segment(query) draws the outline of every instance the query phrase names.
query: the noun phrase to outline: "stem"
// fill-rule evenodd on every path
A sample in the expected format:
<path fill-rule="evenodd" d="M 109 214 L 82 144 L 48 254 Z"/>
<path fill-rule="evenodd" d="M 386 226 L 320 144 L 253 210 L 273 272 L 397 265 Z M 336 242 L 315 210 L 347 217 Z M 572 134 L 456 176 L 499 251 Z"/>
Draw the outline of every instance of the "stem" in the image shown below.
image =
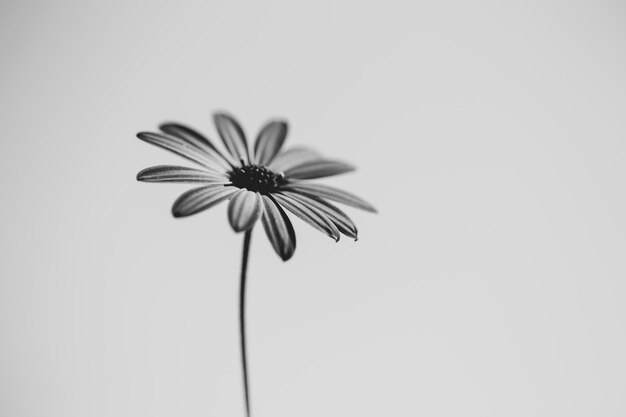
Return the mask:
<path fill-rule="evenodd" d="M 249 248 L 251 239 L 252 229 L 245 232 L 244 238 L 242 258 L 241 271 L 240 291 L 239 298 L 239 313 L 240 329 L 241 349 L 243 373 L 244 390 L 245 396 L 246 416 L 250 417 L 250 408 L 249 391 L 247 367 L 245 329 L 245 299 L 246 277 L 248 260 Z"/>

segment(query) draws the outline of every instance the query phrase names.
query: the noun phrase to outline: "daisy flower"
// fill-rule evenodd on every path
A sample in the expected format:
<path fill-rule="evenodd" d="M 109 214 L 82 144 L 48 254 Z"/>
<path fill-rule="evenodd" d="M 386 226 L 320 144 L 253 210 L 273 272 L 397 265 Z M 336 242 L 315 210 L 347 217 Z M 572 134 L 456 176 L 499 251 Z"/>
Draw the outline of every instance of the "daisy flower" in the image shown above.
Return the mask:
<path fill-rule="evenodd" d="M 283 121 L 270 121 L 262 128 L 257 137 L 253 149 L 249 148 L 244 132 L 237 121 L 227 114 L 214 114 L 214 121 L 227 152 L 222 152 L 205 136 L 183 125 L 168 122 L 160 126 L 161 132 L 142 132 L 137 135 L 139 139 L 170 151 L 198 164 L 201 168 L 161 165 L 147 168 L 138 173 L 137 180 L 145 182 L 180 183 L 197 183 L 203 185 L 183 193 L 175 202 L 172 208 L 173 217 L 186 217 L 208 209 L 228 199 L 228 219 L 235 233 L 251 230 L 259 218 L 276 253 L 285 261 L 292 257 L 296 247 L 296 239 L 292 224 L 282 208 L 287 210 L 321 232 L 336 240 L 343 234 L 357 240 L 357 229 L 352 220 L 329 200 L 372 212 L 376 211 L 373 206 L 357 196 L 340 189 L 308 181 L 354 171 L 354 167 L 344 162 L 325 158 L 315 151 L 300 146 L 281 151 L 287 135 L 288 125 Z"/>
<path fill-rule="evenodd" d="M 260 219 L 266 234 L 276 253 L 285 261 L 291 258 L 296 248 L 296 236 L 286 210 L 321 232 L 338 241 L 341 234 L 357 240 L 357 228 L 351 219 L 330 201 L 376 213 L 373 206 L 357 196 L 339 189 L 309 181 L 354 171 L 354 167 L 344 162 L 323 157 L 318 153 L 305 147 L 282 148 L 287 136 L 288 126 L 285 121 L 275 120 L 267 122 L 257 135 L 253 149 L 249 148 L 243 129 L 231 115 L 217 112 L 214 116 L 214 123 L 227 151 L 222 151 L 204 135 L 186 126 L 175 123 L 161 124 L 159 132 L 141 132 L 136 135 L 139 139 L 172 152 L 197 164 L 199 168 L 165 165 L 159 165 L 144 169 L 137 174 L 137 180 L 145 182 L 170 183 L 195 183 L 201 185 L 182 194 L 175 202 L 172 208 L 173 217 L 186 217 L 208 209 L 228 199 L 228 218 L 233 231 L 244 233 L 239 304 L 240 332 L 246 414 L 250 417 L 250 407 L 245 338 L 245 288 L 249 248 L 254 225 Z"/>

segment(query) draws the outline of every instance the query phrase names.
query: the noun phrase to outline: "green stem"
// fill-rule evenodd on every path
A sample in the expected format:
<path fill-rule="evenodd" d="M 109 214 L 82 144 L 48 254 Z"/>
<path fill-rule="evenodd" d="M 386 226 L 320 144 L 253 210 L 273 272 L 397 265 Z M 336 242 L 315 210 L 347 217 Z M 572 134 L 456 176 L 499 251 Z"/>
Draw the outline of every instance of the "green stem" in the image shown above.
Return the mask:
<path fill-rule="evenodd" d="M 241 349 L 243 373 L 244 390 L 245 396 L 246 416 L 251 417 L 250 409 L 249 390 L 247 366 L 246 351 L 245 326 L 245 297 L 246 279 L 248 259 L 249 249 L 252 233 L 252 229 L 245 232 L 244 238 L 241 271 L 240 291 L 239 298 L 239 313 L 240 329 Z"/>

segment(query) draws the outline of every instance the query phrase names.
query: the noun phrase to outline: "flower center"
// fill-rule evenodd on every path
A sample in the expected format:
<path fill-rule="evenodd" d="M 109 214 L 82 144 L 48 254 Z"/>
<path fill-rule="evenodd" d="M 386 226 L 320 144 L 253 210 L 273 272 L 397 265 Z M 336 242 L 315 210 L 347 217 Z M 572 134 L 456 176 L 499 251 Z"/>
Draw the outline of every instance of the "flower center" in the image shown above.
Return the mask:
<path fill-rule="evenodd" d="M 263 193 L 268 193 L 276 189 L 281 183 L 283 179 L 282 174 L 276 174 L 263 166 L 253 165 L 247 165 L 234 168 L 229 174 L 229 179 L 236 187 L 249 189 L 247 190 Z"/>

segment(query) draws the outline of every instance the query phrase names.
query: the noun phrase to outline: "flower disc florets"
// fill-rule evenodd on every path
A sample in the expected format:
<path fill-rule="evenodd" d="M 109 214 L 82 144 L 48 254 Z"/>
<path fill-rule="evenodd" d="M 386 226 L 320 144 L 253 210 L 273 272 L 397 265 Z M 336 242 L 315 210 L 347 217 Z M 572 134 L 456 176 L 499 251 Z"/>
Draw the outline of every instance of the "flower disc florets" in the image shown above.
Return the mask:
<path fill-rule="evenodd" d="M 244 165 L 244 166 L 234 168 L 229 174 L 229 178 L 233 185 L 240 188 L 244 188 L 252 191 L 259 192 L 263 194 L 271 192 L 276 190 L 283 180 L 283 175 L 275 173 L 263 166 L 255 165 Z"/>

